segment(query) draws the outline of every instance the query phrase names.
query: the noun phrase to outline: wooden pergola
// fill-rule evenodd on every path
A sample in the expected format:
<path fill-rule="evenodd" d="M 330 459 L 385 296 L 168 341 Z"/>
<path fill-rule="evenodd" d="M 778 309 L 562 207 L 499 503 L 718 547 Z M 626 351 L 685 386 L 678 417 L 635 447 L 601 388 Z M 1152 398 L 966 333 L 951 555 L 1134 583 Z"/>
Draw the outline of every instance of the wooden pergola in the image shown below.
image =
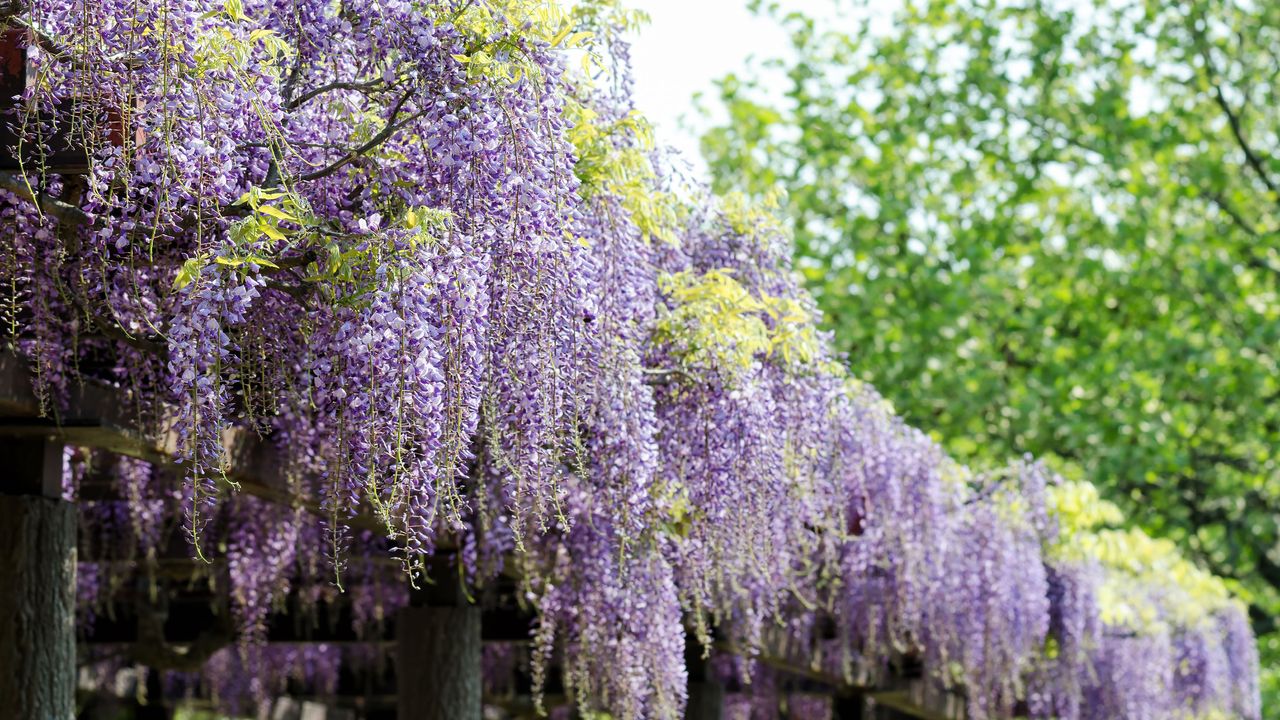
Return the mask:
<path fill-rule="evenodd" d="M 62 498 L 64 446 L 84 447 L 145 460 L 176 477 L 177 440 L 164 420 L 165 407 L 149 408 L 160 419 L 143 427 L 134 411 L 138 402 L 123 389 L 89 381 L 73 385 L 65 410 L 55 418 L 46 417 L 34 392 L 29 364 L 10 350 L 0 349 L 0 526 L 0 720 L 69 720 L 76 715 L 77 648 L 122 647 L 143 667 L 192 670 L 235 638 L 228 619 L 226 593 L 177 596 L 158 613 L 145 592 L 137 592 L 110 616 L 96 620 L 87 636 L 76 638 L 77 507 Z M 371 644 L 395 656 L 393 677 L 373 686 L 341 686 L 335 698 L 283 697 L 273 710 L 273 720 L 346 720 L 353 717 L 425 720 L 480 720 L 484 703 L 506 709 L 512 717 L 533 716 L 530 677 L 518 677 L 514 694 L 483 698 L 481 654 L 484 642 L 529 642 L 533 619 L 511 599 L 514 582 L 471 599 L 457 581 L 457 572 L 432 572 L 440 581 L 410 593 L 410 604 L 385 624 L 381 637 L 355 637 L 348 617 L 304 618 L 302 608 L 292 607 L 269 617 L 267 643 Z M 945 720 L 964 717 L 962 698 L 952 694 L 939 695 L 917 670 L 899 675 L 886 686 L 850 683 L 788 659 L 751 655 L 794 681 L 797 692 L 831 697 L 835 719 L 922 718 Z M 291 491 L 277 450 L 245 428 L 230 428 L 222 441 L 230 463 L 228 477 L 241 491 L 268 502 L 322 514 L 317 500 Z M 10 151 L 16 142 L 0 125 L 0 188 L 32 202 L 68 229 L 88 222 L 86 214 L 72 203 L 35 192 L 18 174 L 21 165 Z M 708 673 L 694 640 L 690 637 L 688 719 L 720 720 L 725 692 Z M 0 31 L 0 75 L 5 98 L 19 94 L 26 83 L 23 30 L 9 28 Z M 44 167 L 76 187 L 87 167 L 85 152 L 70 135 L 59 134 Z M 172 578 L 190 578 L 200 567 L 185 548 L 171 546 L 159 560 L 160 572 Z M 554 671 L 545 688 L 548 705 L 566 701 Z M 384 527 L 370 516 L 351 517 L 351 526 L 381 533 Z M 136 713 L 138 718 L 167 718 L 167 711 L 160 703 Z M 136 679 L 137 686 L 154 685 L 154 673 Z M 444 548 L 438 562 L 448 563 L 450 548 Z"/>
<path fill-rule="evenodd" d="M 173 437 L 151 438 L 125 414 L 129 404 L 116 388 L 87 382 L 75 387 L 66 412 L 56 421 L 41 416 L 27 365 L 10 351 L 0 355 L 0 456 L 5 459 L 0 485 L 0 720 L 66 719 L 74 716 L 77 663 L 76 601 L 75 592 L 77 513 L 73 504 L 60 499 L 64 445 L 83 446 L 147 460 L 161 466 L 172 465 Z M 469 600 L 458 583 L 443 580 L 411 593 L 410 605 L 387 623 L 382 637 L 359 639 L 339 617 L 303 622 L 290 607 L 269 617 L 268 643 L 366 643 L 394 654 L 394 676 L 378 687 L 341 688 L 335 698 L 283 698 L 275 711 L 279 716 L 315 719 L 358 717 L 439 720 L 480 720 L 483 702 L 504 708 L 517 717 L 533 709 L 526 681 L 521 680 L 512 696 L 483 698 L 481 656 L 483 642 L 528 642 L 532 619 L 495 591 Z M 152 659 L 159 667 L 194 666 L 231 638 L 225 615 L 215 609 L 226 597 L 206 597 L 171 603 L 161 624 L 153 620 L 143 602 L 121 608 L 110 618 L 98 620 L 82 645 L 131 646 L 133 658 Z M 835 719 L 908 718 L 947 720 L 964 717 L 964 703 L 958 695 L 940 693 L 916 671 L 902 673 L 885 685 L 851 684 L 788 659 L 761 657 L 761 662 L 793 679 L 800 692 L 831 696 Z M 289 492 L 274 449 L 251 432 L 232 430 L 223 437 L 240 490 L 270 502 L 320 509 Z M 688 660 L 689 700 L 688 719 L 720 720 L 725 690 L 710 679 L 695 648 Z M 196 564 L 188 556 L 165 559 L 165 572 L 191 574 Z M 554 676 L 546 689 L 551 703 L 560 691 Z M 371 518 L 356 518 L 355 523 L 377 529 Z M 438 578 L 456 578 L 457 572 L 440 572 Z"/>

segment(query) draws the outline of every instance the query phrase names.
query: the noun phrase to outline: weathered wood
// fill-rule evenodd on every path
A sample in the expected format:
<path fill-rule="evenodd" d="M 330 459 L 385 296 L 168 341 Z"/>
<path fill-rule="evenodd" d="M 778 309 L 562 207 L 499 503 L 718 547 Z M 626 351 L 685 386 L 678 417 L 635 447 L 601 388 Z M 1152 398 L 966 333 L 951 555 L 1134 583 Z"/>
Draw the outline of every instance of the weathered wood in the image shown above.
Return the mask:
<path fill-rule="evenodd" d="M 0 462 L 4 463 L 0 470 L 0 493 L 56 499 L 61 497 L 62 444 L 39 437 L 22 437 L 0 436 Z"/>
<path fill-rule="evenodd" d="M 165 700 L 161 675 L 155 668 L 145 671 L 144 687 L 146 692 L 144 697 L 138 697 L 135 692 L 135 701 L 137 705 L 134 711 L 134 720 L 170 720 L 173 716 L 172 708 Z"/>
<path fill-rule="evenodd" d="M 300 720 L 355 720 L 355 713 L 350 709 L 334 707 L 320 703 L 307 701 L 303 703 Z"/>
<path fill-rule="evenodd" d="M 899 678 L 892 681 L 892 687 L 867 693 L 880 707 L 892 709 L 903 716 L 925 720 L 962 720 L 967 717 L 964 699 L 960 695 L 944 690 L 928 678 Z"/>
<path fill-rule="evenodd" d="M 92 381 L 76 384 L 70 390 L 66 411 L 56 418 L 42 417 L 40 403 L 32 389 L 32 378 L 25 361 L 10 351 L 0 349 L 0 435 L 30 438 L 52 438 L 61 444 L 98 448 L 117 454 L 145 460 L 181 476 L 180 468 L 174 461 L 178 447 L 178 437 L 169 421 L 159 421 L 159 429 L 138 427 L 138 417 L 130 409 L 133 404 L 125 391 Z M 223 446 L 229 461 L 228 480 L 237 483 L 242 491 L 273 503 L 302 508 L 319 517 L 327 517 L 318 498 L 296 495 L 285 476 L 280 455 L 275 446 L 247 428 L 232 426 L 223 433 Z M 386 529 L 377 519 L 362 512 L 345 520 L 353 528 L 382 532 Z"/>
<path fill-rule="evenodd" d="M 10 351 L 0 349 L 0 434 L 41 444 L 41 454 L 60 443 L 91 447 L 150 461 L 163 468 L 175 469 L 176 435 L 167 422 L 158 422 L 161 429 L 140 427 L 127 391 L 91 381 L 73 385 L 66 411 L 55 419 L 41 417 L 41 406 L 33 391 L 27 363 Z M 404 611 L 414 618 L 396 629 L 401 685 L 400 718 L 461 718 L 471 720 L 480 718 L 480 660 L 481 630 L 480 609 L 468 606 L 446 608 L 416 607 Z M 873 687 L 860 680 L 850 683 L 784 656 L 786 654 L 745 653 L 785 673 L 830 687 L 832 693 L 850 693 L 874 699 L 881 707 L 894 707 L 909 717 L 948 720 L 963 715 L 963 700 L 955 695 L 932 698 L 920 682 L 911 686 Z M 316 499 L 295 496 L 284 476 L 279 453 L 273 445 L 246 428 L 230 428 L 222 440 L 232 466 L 228 477 L 241 485 L 241 490 L 272 502 L 301 507 L 313 513 L 322 514 Z M 485 639 L 526 639 L 529 625 L 527 617 L 508 616 L 485 617 Z M 15 585 L 0 571 L 0 632 L 13 631 L 13 623 L 6 624 L 15 594 L 7 591 Z M 0 633 L 0 675 L 11 672 L 5 662 L 23 655 Z M 349 519 L 350 526 L 377 531 L 384 529 L 376 519 L 364 514 Z M 44 475 L 35 485 L 41 493 L 50 493 L 61 472 Z M 0 720 L 43 716 L 5 715 L 12 707 L 0 686 Z M 424 678 L 438 662 L 448 669 L 437 678 Z M 74 557 L 74 513 L 69 508 L 71 551 Z M 715 642 L 715 649 L 738 653 L 729 643 Z M 431 649 L 439 638 L 444 636 L 448 651 Z M 10 453 L 0 446 L 0 461 L 11 463 Z M 74 588 L 74 567 L 66 573 L 71 592 Z M 136 642 L 136 630 L 116 642 Z M 0 515 L 0 532 L 14 526 Z M 71 642 L 73 619 L 68 610 L 66 621 Z M 9 480 L 0 472 L 0 493 Z M 21 492 L 30 492 L 31 480 L 27 479 Z M 0 553 L 9 554 L 8 545 L 0 544 Z"/>
<path fill-rule="evenodd" d="M 832 706 L 833 720 L 864 720 L 866 700 L 861 696 L 853 694 L 839 694 L 833 697 Z"/>
<path fill-rule="evenodd" d="M 482 716 L 482 611 L 469 601 L 452 554 L 438 553 L 427 561 L 428 579 L 419 578 L 410 595 L 410 606 L 401 610 L 396 618 L 396 670 L 398 701 L 398 716 L 403 720 L 480 720 Z"/>
<path fill-rule="evenodd" d="M 708 659 L 704 655 L 705 649 L 695 635 L 687 634 L 685 640 L 685 662 L 687 677 L 687 703 L 685 717 L 689 720 L 721 720 L 723 713 L 724 688 L 719 681 L 710 670 Z"/>
<path fill-rule="evenodd" d="M 398 709 L 400 720 L 480 720 L 482 711 L 481 652 L 481 614 L 479 608 L 468 606 L 454 607 L 409 607 L 401 610 L 397 618 L 396 670 L 398 693 Z"/>
<path fill-rule="evenodd" d="M 72 720 L 75 709 L 75 614 L 76 514 L 73 505 L 59 500 L 32 496 L 0 495 L 0 720 Z"/>
<path fill-rule="evenodd" d="M 723 713 L 723 688 L 718 682 L 706 680 L 690 681 L 688 685 L 688 704 L 686 712 L 686 720 L 721 720 Z"/>

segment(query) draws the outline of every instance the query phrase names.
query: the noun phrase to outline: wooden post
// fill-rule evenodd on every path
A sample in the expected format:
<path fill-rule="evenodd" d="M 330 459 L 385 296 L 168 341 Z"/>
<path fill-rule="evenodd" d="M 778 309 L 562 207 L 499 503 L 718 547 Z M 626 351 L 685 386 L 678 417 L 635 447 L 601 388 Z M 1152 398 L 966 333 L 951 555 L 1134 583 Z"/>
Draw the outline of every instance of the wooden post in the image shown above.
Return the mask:
<path fill-rule="evenodd" d="M 481 610 L 467 601 L 457 570 L 445 557 L 433 564 L 430 580 L 434 583 L 411 593 L 411 606 L 401 610 L 396 621 L 396 662 L 398 717 L 402 720 L 481 720 L 482 709 Z"/>
<path fill-rule="evenodd" d="M 703 647 L 693 635 L 687 635 L 685 642 L 685 656 L 687 676 L 688 700 L 685 716 L 687 720 L 721 720 L 723 712 L 723 687 L 708 671 L 708 661 L 702 657 Z"/>
<path fill-rule="evenodd" d="M 134 712 L 134 720 L 170 720 L 172 716 L 171 708 L 166 704 L 163 694 L 162 676 L 157 670 L 149 669 L 144 671 L 138 679 L 145 687 L 145 703 L 139 702 Z"/>
<path fill-rule="evenodd" d="M 60 444 L 40 438 L 4 438 L 0 438 L 0 655 L 0 720 L 73 720 L 75 709 L 75 611 L 76 515 L 74 506 L 60 499 L 62 453 Z"/>
<path fill-rule="evenodd" d="M 696 681 L 690 680 L 688 687 L 688 705 L 686 713 L 687 720 L 721 720 L 723 703 L 723 687 L 718 683 L 704 680 Z"/>
<path fill-rule="evenodd" d="M 864 720 L 866 702 L 864 697 L 854 694 L 837 694 L 832 700 L 833 714 L 833 720 Z"/>

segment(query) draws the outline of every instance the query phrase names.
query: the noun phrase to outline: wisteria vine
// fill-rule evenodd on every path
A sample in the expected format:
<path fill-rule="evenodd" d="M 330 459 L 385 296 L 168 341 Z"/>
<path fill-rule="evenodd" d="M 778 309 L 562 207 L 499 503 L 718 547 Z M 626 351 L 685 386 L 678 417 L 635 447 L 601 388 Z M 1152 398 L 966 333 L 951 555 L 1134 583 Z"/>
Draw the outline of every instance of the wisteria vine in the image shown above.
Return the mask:
<path fill-rule="evenodd" d="M 173 686 L 238 705 L 262 701 L 289 676 L 331 688 L 341 658 L 334 648 L 277 650 L 261 644 L 272 607 L 350 602 L 355 625 L 368 632 L 405 604 L 433 554 L 453 549 L 471 586 L 513 576 L 538 615 L 528 670 L 539 683 L 555 664 L 575 705 L 626 719 L 680 717 L 687 699 L 686 643 L 699 643 L 725 671 L 733 717 L 829 717 L 831 701 L 796 692 L 755 658 L 770 656 L 847 683 L 872 683 L 906 662 L 922 663 L 939 690 L 964 693 L 969 717 L 1104 718 L 1259 717 L 1256 652 L 1242 603 L 1166 545 L 1129 530 L 1086 484 L 1064 482 L 1030 459 L 985 474 L 960 466 L 843 368 L 790 266 L 791 244 L 767 204 L 709 196 L 666 168 L 631 100 L 624 32 L 639 19 L 607 0 L 563 8 L 548 0 L 31 0 L 0 20 L 26 58 L 26 88 L 9 117 L 18 169 L 0 174 L 0 309 L 5 342 L 29 363 L 44 412 L 57 418 L 77 381 L 112 384 L 170 463 L 80 453 L 68 460 L 68 497 L 92 480 L 109 487 L 85 502 L 81 589 L 86 611 L 110 604 L 119 567 L 141 568 L 156 584 L 165 550 L 181 536 L 231 597 L 241 645 L 205 657 L 205 675 L 173 676 Z M 245 491 L 234 446 L 253 435 L 280 457 L 273 486 Z M 70 144 L 82 157 L 69 166 L 58 153 Z M 227 684 L 232 677 L 258 677 L 254 687 Z"/>

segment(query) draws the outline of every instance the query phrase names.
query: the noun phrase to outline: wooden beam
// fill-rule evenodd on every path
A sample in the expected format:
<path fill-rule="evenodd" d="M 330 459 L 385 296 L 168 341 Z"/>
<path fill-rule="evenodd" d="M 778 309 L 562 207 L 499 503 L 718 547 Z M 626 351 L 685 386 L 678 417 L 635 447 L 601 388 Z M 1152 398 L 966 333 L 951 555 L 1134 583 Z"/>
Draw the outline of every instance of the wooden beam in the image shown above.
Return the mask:
<path fill-rule="evenodd" d="M 266 618 L 266 642 L 283 644 L 339 644 L 391 646 L 396 640 L 396 617 L 392 616 L 382 623 L 382 633 L 365 636 L 355 634 L 349 602 L 325 603 L 306 608 L 291 604 L 282 612 L 273 612 Z M 216 608 L 227 608 L 226 596 L 216 597 L 178 594 L 169 596 L 166 605 L 162 641 L 173 644 L 187 644 L 222 626 L 225 620 Z M 146 604 L 146 599 L 131 598 L 126 594 L 113 597 L 114 613 L 97 618 L 80 642 L 84 645 L 131 645 L 140 641 L 138 608 Z M 481 625 L 480 638 L 482 642 L 529 642 L 533 619 L 531 615 L 517 608 L 490 608 L 480 609 Z"/>
<path fill-rule="evenodd" d="M 144 460 L 181 476 L 182 468 L 174 462 L 178 448 L 178 439 L 171 422 L 159 421 L 160 428 L 141 428 L 132 408 L 134 404 L 125 391 L 94 381 L 79 382 L 71 389 L 66 411 L 57 417 L 42 417 L 40 403 L 33 390 L 32 378 L 25 362 L 11 351 L 0 351 L 0 436 L 50 438 L 62 444 L 89 447 Z M 302 508 L 319 517 L 328 517 L 317 499 L 296 494 L 285 479 L 281 459 L 274 446 L 246 428 L 233 426 L 223 433 L 223 447 L 230 461 L 228 479 L 238 484 L 243 492 L 277 504 Z M 346 520 L 351 527 L 381 533 L 386 532 L 383 524 L 368 514 L 360 514 Z"/>
<path fill-rule="evenodd" d="M 24 361 L 8 350 L 0 352 L 0 435 L 40 444 L 42 462 L 51 461 L 50 448 L 63 444 L 91 447 L 145 460 L 175 472 L 176 434 L 163 422 L 161 431 L 141 429 L 129 410 L 132 405 L 125 391 L 92 380 L 75 385 L 66 412 L 56 419 L 42 417 L 40 404 L 32 389 L 31 376 Z M 396 637 L 404 657 L 437 656 L 460 674 L 457 678 L 424 679 L 411 674 L 418 699 L 437 692 L 457 693 L 468 709 L 476 700 L 475 718 L 479 718 L 479 650 L 481 640 L 527 640 L 529 621 L 507 614 L 481 617 L 480 609 L 466 604 L 440 607 L 433 603 L 406 609 L 407 624 L 399 622 Z M 924 680 L 887 689 L 864 686 L 769 654 L 742 652 L 718 642 L 717 649 L 757 659 L 772 668 L 831 687 L 831 693 L 874 698 L 877 703 L 926 720 L 947 720 L 962 716 L 963 700 L 951 693 L 937 698 Z M 230 479 L 238 483 L 244 492 L 275 503 L 303 508 L 317 515 L 324 516 L 317 500 L 292 493 L 285 479 L 279 454 L 273 446 L 245 428 L 233 427 L 224 435 L 223 445 L 231 461 Z M 52 491 L 61 471 L 25 481 L 24 488 L 38 487 L 41 495 Z M 352 527 L 383 533 L 383 525 L 370 515 L 359 515 L 348 520 Z M 474 717 L 465 709 L 458 715 L 405 714 L 405 706 L 401 704 L 401 717 Z M 431 638 L 455 638 L 459 644 L 450 651 Z M 472 674 L 476 690 L 469 689 Z"/>
<path fill-rule="evenodd" d="M 900 679 L 894 683 L 895 687 L 868 692 L 867 696 L 881 706 L 892 708 L 905 716 L 922 720 L 964 720 L 967 716 L 965 704 L 963 697 L 953 692 L 946 691 L 926 677 L 907 679 Z"/>

